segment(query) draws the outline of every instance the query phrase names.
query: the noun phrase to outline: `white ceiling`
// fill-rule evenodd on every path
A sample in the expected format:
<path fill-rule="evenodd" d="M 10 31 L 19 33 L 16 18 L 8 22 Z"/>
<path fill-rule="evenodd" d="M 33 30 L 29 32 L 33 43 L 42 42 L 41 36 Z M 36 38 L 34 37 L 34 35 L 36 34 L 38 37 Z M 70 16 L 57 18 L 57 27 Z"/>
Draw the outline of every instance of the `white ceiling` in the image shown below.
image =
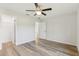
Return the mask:
<path fill-rule="evenodd" d="M 53 15 L 59 15 L 67 13 L 76 12 L 78 10 L 79 6 L 79 4 L 77 3 L 42 3 L 40 4 L 41 8 L 50 8 L 50 6 L 53 10 L 48 12 L 44 12 L 48 14 L 48 16 L 52 14 Z M 24 10 L 28 9 L 26 10 L 35 9 L 35 7 L 33 3 L 0 3 L 0 8 L 2 8 L 14 11 L 18 12 L 22 14 L 34 14 L 34 12 L 28 12 Z"/>

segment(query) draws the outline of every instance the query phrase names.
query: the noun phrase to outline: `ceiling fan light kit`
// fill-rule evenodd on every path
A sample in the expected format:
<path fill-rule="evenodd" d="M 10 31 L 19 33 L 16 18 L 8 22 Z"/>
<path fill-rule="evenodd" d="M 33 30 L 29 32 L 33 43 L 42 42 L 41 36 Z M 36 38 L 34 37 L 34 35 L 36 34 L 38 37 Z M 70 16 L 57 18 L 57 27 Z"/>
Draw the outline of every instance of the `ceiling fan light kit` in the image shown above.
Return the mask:
<path fill-rule="evenodd" d="M 45 11 L 51 11 L 53 9 L 51 8 L 41 9 L 40 5 L 38 3 L 34 3 L 36 9 L 34 10 L 27 10 L 25 11 L 30 11 L 35 12 L 34 16 L 39 15 L 43 15 L 45 16 L 48 15 L 43 12 Z"/>
<path fill-rule="evenodd" d="M 37 16 L 38 15 L 41 15 L 41 11 L 36 11 Z"/>

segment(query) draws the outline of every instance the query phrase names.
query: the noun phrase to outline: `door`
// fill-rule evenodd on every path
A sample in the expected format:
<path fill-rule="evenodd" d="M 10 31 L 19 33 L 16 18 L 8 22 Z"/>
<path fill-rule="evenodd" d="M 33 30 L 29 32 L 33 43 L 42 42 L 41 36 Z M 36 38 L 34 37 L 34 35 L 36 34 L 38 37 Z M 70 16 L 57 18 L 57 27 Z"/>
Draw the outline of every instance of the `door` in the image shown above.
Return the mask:
<path fill-rule="evenodd" d="M 40 23 L 39 33 L 40 39 L 46 39 L 46 23 L 44 22 L 40 22 Z"/>
<path fill-rule="evenodd" d="M 46 23 L 44 22 L 35 22 L 35 41 L 37 46 L 39 42 L 39 39 L 46 39 Z"/>

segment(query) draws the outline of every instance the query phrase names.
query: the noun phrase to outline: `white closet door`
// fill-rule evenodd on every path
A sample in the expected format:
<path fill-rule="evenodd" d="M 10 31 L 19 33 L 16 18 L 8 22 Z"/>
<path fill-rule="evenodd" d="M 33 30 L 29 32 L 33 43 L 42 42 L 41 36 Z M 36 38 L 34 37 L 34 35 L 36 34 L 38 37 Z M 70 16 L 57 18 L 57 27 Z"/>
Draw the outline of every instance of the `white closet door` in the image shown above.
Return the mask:
<path fill-rule="evenodd" d="M 40 33 L 40 38 L 42 39 L 46 39 L 46 23 L 45 22 L 41 22 L 40 25 L 40 31 L 39 29 Z"/>

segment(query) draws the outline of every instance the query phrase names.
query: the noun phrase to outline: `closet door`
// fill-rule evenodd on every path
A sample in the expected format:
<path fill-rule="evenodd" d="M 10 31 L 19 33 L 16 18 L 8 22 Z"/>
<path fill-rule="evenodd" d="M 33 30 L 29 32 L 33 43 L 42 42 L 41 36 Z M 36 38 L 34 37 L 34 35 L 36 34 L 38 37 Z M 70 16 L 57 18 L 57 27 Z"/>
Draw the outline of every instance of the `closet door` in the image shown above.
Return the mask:
<path fill-rule="evenodd" d="M 40 39 L 46 39 L 46 23 L 45 22 L 41 22 L 40 25 L 40 31 L 39 29 L 40 33 Z"/>

